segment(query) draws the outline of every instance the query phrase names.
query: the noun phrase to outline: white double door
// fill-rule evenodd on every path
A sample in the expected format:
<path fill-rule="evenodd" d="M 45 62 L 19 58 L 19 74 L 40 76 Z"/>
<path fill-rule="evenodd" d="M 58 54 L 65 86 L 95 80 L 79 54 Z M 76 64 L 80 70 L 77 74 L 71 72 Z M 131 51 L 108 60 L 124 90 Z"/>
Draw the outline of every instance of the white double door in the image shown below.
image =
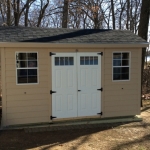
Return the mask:
<path fill-rule="evenodd" d="M 56 92 L 57 93 L 52 93 L 52 116 L 59 118 L 68 118 L 72 117 L 89 116 L 94 116 L 101 112 L 101 90 L 97 90 L 101 88 L 101 56 L 96 53 L 57 53 L 54 55 L 52 55 L 52 91 Z"/>

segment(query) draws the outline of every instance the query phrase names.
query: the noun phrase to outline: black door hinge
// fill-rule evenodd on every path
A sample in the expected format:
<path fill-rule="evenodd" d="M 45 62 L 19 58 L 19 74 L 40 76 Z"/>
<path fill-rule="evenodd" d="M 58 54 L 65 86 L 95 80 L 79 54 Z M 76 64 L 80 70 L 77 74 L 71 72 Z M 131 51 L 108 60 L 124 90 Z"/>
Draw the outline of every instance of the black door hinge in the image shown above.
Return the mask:
<path fill-rule="evenodd" d="M 50 94 L 56 93 L 56 91 L 54 91 L 50 90 Z"/>
<path fill-rule="evenodd" d="M 103 88 L 99 88 L 101 89 L 96 89 L 102 91 L 103 91 Z"/>
<path fill-rule="evenodd" d="M 104 113 L 100 112 L 102 113 L 97 113 L 98 115 L 102 115 Z"/>
<path fill-rule="evenodd" d="M 50 56 L 55 55 L 57 54 L 55 53 L 50 52 L 49 56 L 50 54 Z"/>
<path fill-rule="evenodd" d="M 50 118 L 51 120 L 55 118 L 56 118 L 58 117 L 50 116 Z"/>
<path fill-rule="evenodd" d="M 103 52 L 99 52 L 101 53 L 96 53 L 99 55 L 103 56 Z"/>

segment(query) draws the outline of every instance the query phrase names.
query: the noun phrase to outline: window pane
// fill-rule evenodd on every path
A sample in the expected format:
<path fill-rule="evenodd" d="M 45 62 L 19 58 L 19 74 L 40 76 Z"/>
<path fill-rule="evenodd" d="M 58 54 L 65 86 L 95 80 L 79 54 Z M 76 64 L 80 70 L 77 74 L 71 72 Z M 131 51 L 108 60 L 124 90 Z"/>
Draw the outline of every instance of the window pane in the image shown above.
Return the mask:
<path fill-rule="evenodd" d="M 90 65 L 93 65 L 93 59 L 94 61 L 93 57 L 90 57 Z"/>
<path fill-rule="evenodd" d="M 16 59 L 19 60 L 27 60 L 27 54 L 25 53 L 17 53 L 16 55 Z"/>
<path fill-rule="evenodd" d="M 129 59 L 129 53 L 122 53 L 122 59 Z"/>
<path fill-rule="evenodd" d="M 113 74 L 113 80 L 120 80 L 121 78 L 121 74 Z"/>
<path fill-rule="evenodd" d="M 98 57 L 96 55 L 94 58 L 94 65 L 98 65 Z"/>
<path fill-rule="evenodd" d="M 60 57 L 60 65 L 64 65 L 64 57 Z"/>
<path fill-rule="evenodd" d="M 35 76 L 36 75 L 37 77 L 37 69 L 28 69 L 28 76 Z"/>
<path fill-rule="evenodd" d="M 121 59 L 121 53 L 113 53 L 113 59 Z"/>
<path fill-rule="evenodd" d="M 115 67 L 117 68 L 113 68 L 113 80 L 129 80 L 129 67 Z"/>
<path fill-rule="evenodd" d="M 129 60 L 122 60 L 122 66 L 129 66 Z"/>
<path fill-rule="evenodd" d="M 114 68 L 113 69 L 113 73 L 116 74 L 120 74 L 121 72 L 121 67 L 116 67 Z"/>
<path fill-rule="evenodd" d="M 17 68 L 26 68 L 27 66 L 27 61 L 19 61 L 15 62 L 17 63 Z"/>
<path fill-rule="evenodd" d="M 59 66 L 59 57 L 55 57 L 55 66 Z"/>
<path fill-rule="evenodd" d="M 113 66 L 121 66 L 121 60 L 113 60 Z"/>
<path fill-rule="evenodd" d="M 120 79 L 125 80 L 129 80 L 129 74 L 127 72 L 126 74 L 122 74 L 122 78 Z"/>
<path fill-rule="evenodd" d="M 18 69 L 17 71 L 17 75 L 18 83 L 27 83 L 27 69 Z"/>
<path fill-rule="evenodd" d="M 69 65 L 74 65 L 74 58 L 73 57 L 69 57 Z"/>
<path fill-rule="evenodd" d="M 27 77 L 25 77 L 21 76 L 23 77 L 18 77 L 18 83 L 27 83 Z"/>
<path fill-rule="evenodd" d="M 28 65 L 29 69 L 31 67 L 37 67 L 37 61 L 28 61 Z"/>
<path fill-rule="evenodd" d="M 22 76 L 26 76 L 27 78 L 27 69 L 17 69 L 17 75 L 18 77 Z"/>
<path fill-rule="evenodd" d="M 129 74 L 129 67 L 122 67 L 122 71 L 121 72 L 122 74 L 127 73 Z"/>
<path fill-rule="evenodd" d="M 28 83 L 37 83 L 38 81 L 37 80 L 37 76 L 29 76 L 28 79 Z"/>
<path fill-rule="evenodd" d="M 69 58 L 67 57 L 65 57 L 65 65 L 69 65 Z"/>
<path fill-rule="evenodd" d="M 84 65 L 84 57 L 80 57 L 80 65 Z"/>
<path fill-rule="evenodd" d="M 85 57 L 85 65 L 89 65 L 89 57 Z"/>
<path fill-rule="evenodd" d="M 29 60 L 37 60 L 37 53 L 27 53 L 28 59 Z"/>

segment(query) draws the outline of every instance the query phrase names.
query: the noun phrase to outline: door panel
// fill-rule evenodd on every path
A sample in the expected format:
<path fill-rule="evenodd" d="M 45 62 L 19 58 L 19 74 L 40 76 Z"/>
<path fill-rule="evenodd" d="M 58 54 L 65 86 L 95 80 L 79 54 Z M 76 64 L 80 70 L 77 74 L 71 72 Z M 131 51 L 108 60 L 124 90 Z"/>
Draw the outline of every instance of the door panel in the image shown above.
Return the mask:
<path fill-rule="evenodd" d="M 57 92 L 52 94 L 52 115 L 57 117 L 58 118 L 62 118 L 77 117 L 77 88 L 76 65 L 76 54 L 72 53 L 56 53 L 56 55 L 53 55 L 52 58 L 52 90 Z"/>
<path fill-rule="evenodd" d="M 78 78 L 78 90 L 82 90 L 79 92 L 78 93 L 78 116 L 90 116 L 97 115 L 97 113 L 100 113 L 101 104 L 100 100 L 101 94 L 97 89 L 101 88 L 101 82 L 100 84 L 101 75 L 100 77 L 101 63 L 101 56 L 96 53 L 78 53 L 77 56 L 77 60 Z"/>

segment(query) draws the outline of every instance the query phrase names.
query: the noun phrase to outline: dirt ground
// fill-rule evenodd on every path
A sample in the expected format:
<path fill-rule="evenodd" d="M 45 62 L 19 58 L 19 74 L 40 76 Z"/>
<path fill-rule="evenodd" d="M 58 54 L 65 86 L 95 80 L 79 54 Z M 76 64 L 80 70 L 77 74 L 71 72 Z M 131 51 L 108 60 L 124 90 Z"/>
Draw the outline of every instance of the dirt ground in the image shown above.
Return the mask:
<path fill-rule="evenodd" d="M 143 117 L 143 121 L 142 122 L 138 122 L 122 124 L 123 123 L 117 124 L 113 124 L 106 126 L 94 128 L 90 128 L 80 129 L 56 131 L 31 133 L 27 133 L 26 134 L 24 130 L 18 130 L 0 131 L 0 150 L 150 150 L 150 100 L 148 100 L 144 102 L 144 106 L 142 110 L 141 116 Z"/>

